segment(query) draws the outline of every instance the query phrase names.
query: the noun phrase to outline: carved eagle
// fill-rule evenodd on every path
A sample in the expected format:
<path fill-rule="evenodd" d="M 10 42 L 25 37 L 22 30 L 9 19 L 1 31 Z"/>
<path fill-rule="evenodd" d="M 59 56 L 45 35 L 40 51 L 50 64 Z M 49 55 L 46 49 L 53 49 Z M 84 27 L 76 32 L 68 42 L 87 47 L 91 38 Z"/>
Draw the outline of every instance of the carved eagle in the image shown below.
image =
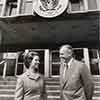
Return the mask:
<path fill-rule="evenodd" d="M 58 5 L 59 1 L 60 0 L 40 0 L 40 1 L 42 5 L 45 9 L 46 10 L 54 10 L 57 5 Z"/>

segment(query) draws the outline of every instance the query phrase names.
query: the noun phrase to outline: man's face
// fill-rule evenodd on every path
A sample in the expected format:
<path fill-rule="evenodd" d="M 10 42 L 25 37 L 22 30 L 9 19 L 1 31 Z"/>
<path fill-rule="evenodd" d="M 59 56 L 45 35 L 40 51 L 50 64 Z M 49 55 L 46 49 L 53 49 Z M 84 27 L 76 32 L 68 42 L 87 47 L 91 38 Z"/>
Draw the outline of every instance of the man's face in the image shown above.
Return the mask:
<path fill-rule="evenodd" d="M 72 55 L 72 51 L 69 49 L 65 47 L 62 47 L 60 50 L 60 58 L 61 62 L 65 62 L 69 60 L 70 59 Z"/>

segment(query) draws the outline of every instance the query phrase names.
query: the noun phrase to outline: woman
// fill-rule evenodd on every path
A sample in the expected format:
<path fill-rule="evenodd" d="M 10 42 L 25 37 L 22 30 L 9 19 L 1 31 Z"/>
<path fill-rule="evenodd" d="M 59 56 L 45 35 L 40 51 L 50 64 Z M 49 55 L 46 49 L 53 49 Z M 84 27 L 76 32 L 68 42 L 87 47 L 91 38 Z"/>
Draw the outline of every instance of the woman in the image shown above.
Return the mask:
<path fill-rule="evenodd" d="M 15 96 L 15 100 L 47 100 L 45 89 L 44 85 L 45 87 L 45 85 L 43 76 L 38 73 L 38 67 L 40 62 L 39 61 L 39 57 L 38 53 L 34 52 L 29 52 L 25 55 L 24 59 L 24 63 L 27 69 L 27 71 L 20 76 L 17 81 Z"/>

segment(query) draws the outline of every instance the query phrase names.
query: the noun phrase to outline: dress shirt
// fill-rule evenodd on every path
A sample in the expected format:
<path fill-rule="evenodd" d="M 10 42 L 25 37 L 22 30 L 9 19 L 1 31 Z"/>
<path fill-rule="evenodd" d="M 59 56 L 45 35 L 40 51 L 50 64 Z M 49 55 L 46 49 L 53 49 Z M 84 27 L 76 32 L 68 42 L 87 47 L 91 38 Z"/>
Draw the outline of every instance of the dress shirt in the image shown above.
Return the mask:
<path fill-rule="evenodd" d="M 65 80 L 65 76 L 66 72 L 70 67 L 73 60 L 73 59 L 72 57 L 68 63 L 64 63 L 64 68 L 63 77 Z"/>

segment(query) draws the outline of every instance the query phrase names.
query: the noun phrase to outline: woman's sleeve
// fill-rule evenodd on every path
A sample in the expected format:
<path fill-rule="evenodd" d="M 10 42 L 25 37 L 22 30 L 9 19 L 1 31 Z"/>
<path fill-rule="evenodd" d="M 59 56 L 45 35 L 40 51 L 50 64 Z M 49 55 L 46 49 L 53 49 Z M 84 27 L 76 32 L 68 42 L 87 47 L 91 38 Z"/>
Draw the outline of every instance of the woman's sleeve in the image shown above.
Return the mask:
<path fill-rule="evenodd" d="M 17 81 L 15 94 L 15 100 L 23 100 L 24 96 L 24 92 L 23 81 L 19 78 Z"/>

